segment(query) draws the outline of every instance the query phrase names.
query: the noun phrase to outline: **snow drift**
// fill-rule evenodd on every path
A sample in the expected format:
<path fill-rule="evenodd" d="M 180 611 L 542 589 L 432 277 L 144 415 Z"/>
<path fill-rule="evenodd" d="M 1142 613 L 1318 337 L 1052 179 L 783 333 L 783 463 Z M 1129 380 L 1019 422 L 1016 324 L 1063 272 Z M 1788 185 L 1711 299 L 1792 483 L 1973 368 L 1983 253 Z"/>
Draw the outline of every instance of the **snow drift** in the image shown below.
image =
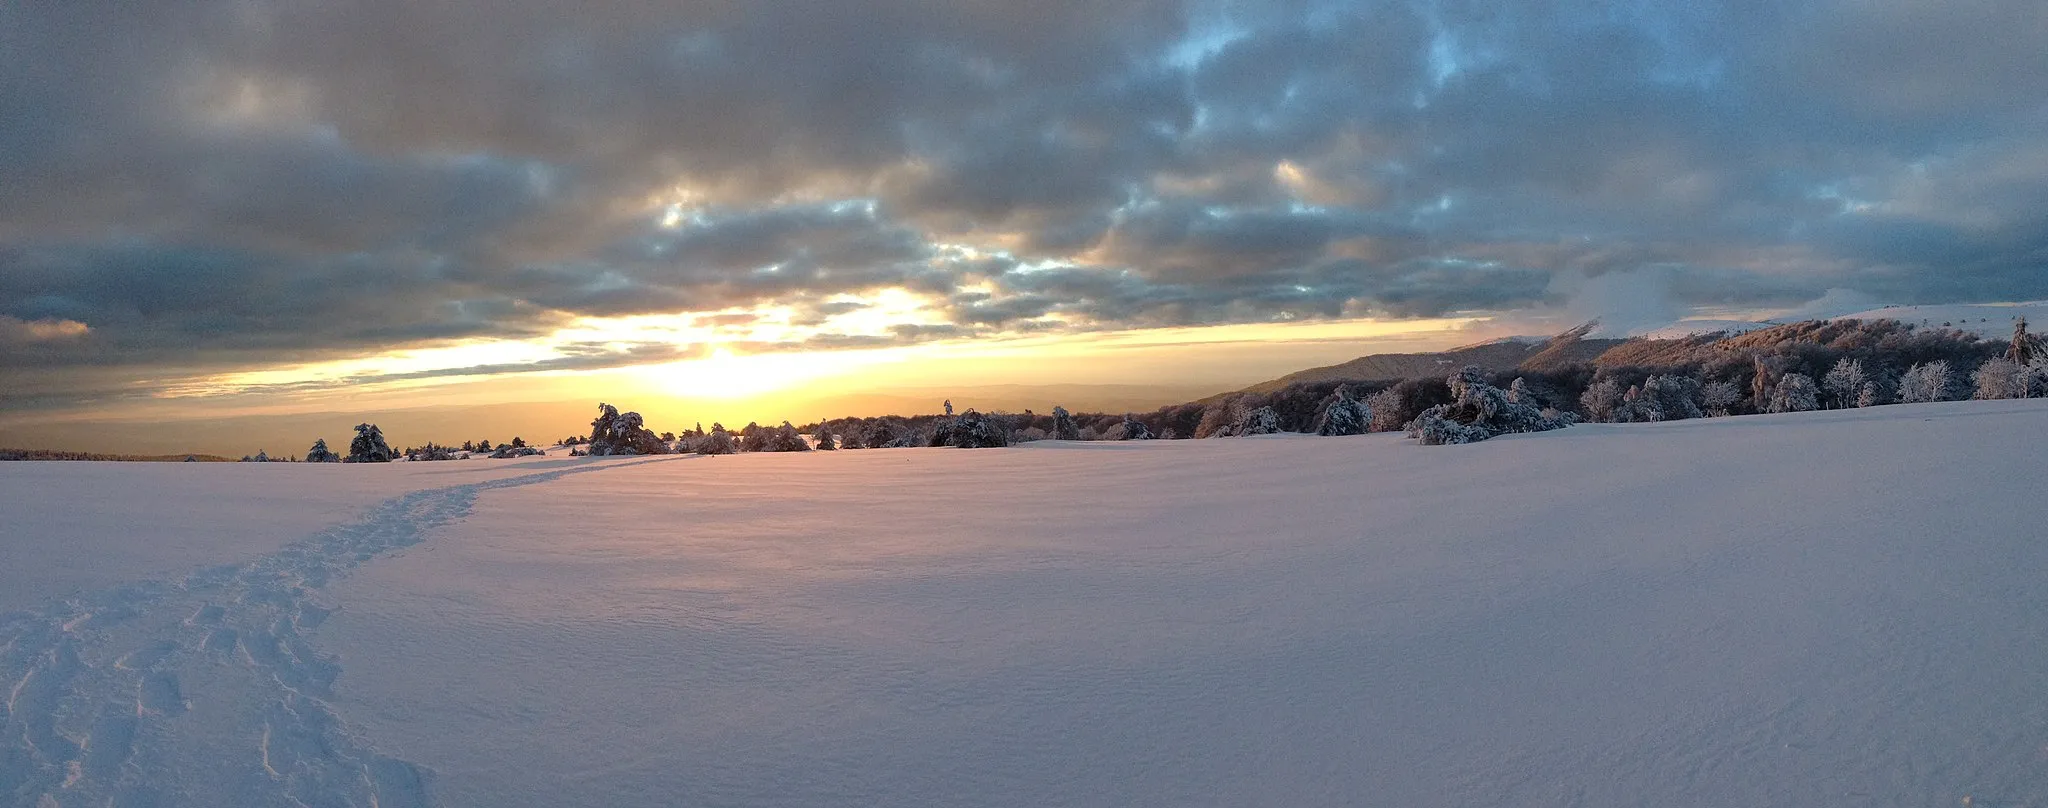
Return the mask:
<path fill-rule="evenodd" d="M 1571 429 L 1427 449 L 1392 435 L 1026 445 L 972 452 L 941 449 L 350 466 L 203 467 L 25 464 L 0 468 L 6 559 L 71 570 L 50 578 L 9 571 L 0 628 L 0 800 L 11 804 L 288 805 L 1614 805 L 2024 805 L 2048 801 L 2046 501 L 2036 492 L 2048 400 L 1954 403 Z M 135 529 L 72 559 L 50 543 L 119 496 L 99 527 Z M 225 497 L 210 515 L 174 503 L 209 491 Z M 324 505 L 293 510 L 292 497 L 323 491 Z"/>

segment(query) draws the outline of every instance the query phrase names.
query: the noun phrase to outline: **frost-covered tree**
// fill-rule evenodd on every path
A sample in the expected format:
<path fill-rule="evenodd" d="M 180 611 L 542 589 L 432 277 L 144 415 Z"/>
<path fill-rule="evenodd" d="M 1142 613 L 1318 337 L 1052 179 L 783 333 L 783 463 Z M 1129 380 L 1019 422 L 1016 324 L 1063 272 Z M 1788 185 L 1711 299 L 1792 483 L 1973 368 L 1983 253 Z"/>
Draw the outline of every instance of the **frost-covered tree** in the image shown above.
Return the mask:
<path fill-rule="evenodd" d="M 1707 415 L 1714 417 L 1724 417 L 1730 415 L 1733 406 L 1742 400 L 1741 389 L 1731 382 L 1718 381 L 1701 385 L 1701 405 Z"/>
<path fill-rule="evenodd" d="M 1245 411 L 1240 419 L 1231 427 L 1230 434 L 1234 436 L 1251 436 L 1276 434 L 1281 431 L 1279 413 L 1270 406 L 1262 406 Z"/>
<path fill-rule="evenodd" d="M 783 421 L 779 426 L 772 428 L 765 428 L 757 431 L 758 439 L 749 451 L 774 452 L 798 452 L 812 450 L 799 431 L 787 421 Z"/>
<path fill-rule="evenodd" d="M 1811 378 L 1803 374 L 1788 372 L 1781 377 L 1773 387 L 1766 411 L 1772 413 L 1802 412 L 1820 409 L 1819 394 L 1818 388 Z"/>
<path fill-rule="evenodd" d="M 1954 385 L 1954 375 L 1947 361 L 1940 360 L 1913 365 L 1900 380 L 1898 397 L 1899 403 L 1921 403 L 1947 400 Z"/>
<path fill-rule="evenodd" d="M 839 447 L 828 424 L 821 420 L 813 438 L 815 449 L 823 451 L 833 451 L 838 449 Z"/>
<path fill-rule="evenodd" d="M 1365 400 L 1365 405 L 1370 413 L 1369 428 L 1371 432 L 1390 432 L 1403 430 L 1406 425 L 1403 415 L 1405 400 L 1399 389 L 1395 387 L 1389 387 L 1374 394 Z"/>
<path fill-rule="evenodd" d="M 1233 436 L 1237 424 L 1243 421 L 1248 411 L 1241 397 L 1232 397 L 1206 407 L 1199 418 L 1193 436 L 1199 439 Z"/>
<path fill-rule="evenodd" d="M 514 448 L 526 448 L 527 444 L 521 437 L 515 436 L 509 445 Z"/>
<path fill-rule="evenodd" d="M 592 421 L 592 430 L 588 443 L 588 454 L 594 456 L 625 455 L 651 455 L 668 453 L 669 447 L 655 433 L 645 427 L 643 417 L 637 412 L 620 412 L 611 405 L 600 402 L 598 417 Z"/>
<path fill-rule="evenodd" d="M 378 462 L 390 462 L 396 457 L 380 429 L 374 424 L 363 423 L 355 427 L 356 434 L 351 443 L 349 456 L 343 461 L 353 463 Z"/>
<path fill-rule="evenodd" d="M 943 403 L 944 414 L 949 417 L 953 416 L 955 413 L 954 406 L 950 400 L 951 399 L 946 399 Z"/>
<path fill-rule="evenodd" d="M 2015 399 L 2028 397 L 2029 387 L 2026 367 L 2015 363 L 2010 359 L 2003 357 L 1994 357 L 1984 362 L 1971 376 L 1975 391 L 1974 398 L 1981 400 Z"/>
<path fill-rule="evenodd" d="M 1502 434 L 1544 431 L 1560 428 L 1571 422 L 1567 419 L 1545 417 L 1538 407 L 1510 400 L 1507 392 L 1486 383 L 1483 371 L 1475 366 L 1468 366 L 1447 380 L 1454 398 L 1452 403 L 1431 407 L 1416 418 L 1410 429 L 1410 435 L 1426 445 L 1437 445 L 1471 443 Z"/>
<path fill-rule="evenodd" d="M 1866 381 L 1858 394 L 1856 406 L 1860 408 L 1877 406 L 1883 403 L 1879 386 L 1876 381 Z"/>
<path fill-rule="evenodd" d="M 1854 358 L 1844 357 L 1838 361 L 1824 376 L 1821 383 L 1831 405 L 1838 408 L 1848 408 L 1858 406 L 1857 402 L 1864 386 L 1869 380 L 1860 361 Z"/>
<path fill-rule="evenodd" d="M 2016 366 L 2024 368 L 2036 364 L 2037 354 L 2042 352 L 2034 337 L 2029 334 L 2026 319 L 2022 316 L 2015 319 L 2013 336 L 2005 357 Z"/>
<path fill-rule="evenodd" d="M 1052 411 L 1053 425 L 1053 439 L 1065 441 L 1077 441 L 1081 439 L 1080 430 L 1077 424 L 1068 411 L 1061 406 L 1055 406 Z"/>
<path fill-rule="evenodd" d="M 1705 417 L 1699 405 L 1703 389 L 1698 380 L 1684 375 L 1651 375 L 1642 385 L 1629 388 L 1624 394 L 1622 403 L 1612 414 L 1612 420 L 1619 422 L 1652 422 Z"/>
<path fill-rule="evenodd" d="M 1595 381 L 1581 396 L 1581 404 L 1589 419 L 1596 422 L 1612 422 L 1616 420 L 1616 414 L 1623 406 L 1628 389 L 1612 378 L 1605 378 Z"/>
<path fill-rule="evenodd" d="M 953 420 L 949 434 L 949 445 L 960 448 L 983 448 L 1004 447 L 1010 445 L 1010 426 L 1006 418 L 995 414 L 985 415 L 970 408 Z"/>
<path fill-rule="evenodd" d="M 1146 426 L 1128 412 L 1124 417 L 1122 425 L 1123 429 L 1121 440 L 1151 440 L 1155 438 Z"/>
<path fill-rule="evenodd" d="M 1371 420 L 1371 412 L 1365 403 L 1352 397 L 1348 387 L 1339 386 L 1326 403 L 1317 420 L 1316 434 L 1324 436 L 1339 436 L 1363 434 L 1368 430 Z"/>
<path fill-rule="evenodd" d="M 732 435 L 728 433 L 721 423 L 714 422 L 711 431 L 697 441 L 694 448 L 698 454 L 711 455 L 735 454 L 738 448 Z"/>
<path fill-rule="evenodd" d="M 341 462 L 342 457 L 331 451 L 323 438 L 318 438 L 306 454 L 306 462 L 325 463 Z"/>

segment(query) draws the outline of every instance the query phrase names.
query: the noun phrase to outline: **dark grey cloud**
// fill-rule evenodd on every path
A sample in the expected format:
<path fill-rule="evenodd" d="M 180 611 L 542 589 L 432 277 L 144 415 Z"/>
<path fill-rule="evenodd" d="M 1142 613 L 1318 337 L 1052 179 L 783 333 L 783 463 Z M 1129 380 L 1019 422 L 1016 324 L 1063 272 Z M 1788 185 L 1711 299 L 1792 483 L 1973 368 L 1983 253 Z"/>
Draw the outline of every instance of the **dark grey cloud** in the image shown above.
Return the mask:
<path fill-rule="evenodd" d="M 1895 303 L 2048 297 L 2048 9 L 2033 0 L 1759 0 L 1500 3 L 1482 0 L 1038 2 L 904 0 L 549 3 L 415 0 L 349 2 L 0 3 L 0 309 L 9 407 L 113 394 L 179 372 L 348 356 L 459 339 L 537 336 L 577 317 L 789 307 L 793 324 L 819 328 L 881 288 L 925 294 L 944 325 L 907 325 L 887 335 L 816 334 L 808 347 L 855 347 L 1050 329 L 1085 330 L 1366 315 L 1421 316 L 1556 303 L 1561 280 L 1651 270 L 1676 305 L 1789 305 L 1839 289 Z"/>

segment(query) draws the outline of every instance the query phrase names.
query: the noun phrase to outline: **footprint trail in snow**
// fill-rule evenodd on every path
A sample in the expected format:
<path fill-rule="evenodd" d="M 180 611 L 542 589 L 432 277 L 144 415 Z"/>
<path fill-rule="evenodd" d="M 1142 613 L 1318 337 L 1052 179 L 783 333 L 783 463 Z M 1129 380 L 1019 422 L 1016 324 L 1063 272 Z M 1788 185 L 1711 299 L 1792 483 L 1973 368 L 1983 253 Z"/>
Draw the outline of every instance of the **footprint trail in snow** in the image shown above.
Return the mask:
<path fill-rule="evenodd" d="M 407 494 L 379 503 L 357 521 L 339 525 L 246 563 L 205 569 L 178 580 L 135 582 L 0 616 L 0 806 L 35 808 L 79 806 L 162 807 L 187 805 L 408 807 L 435 805 L 426 787 L 428 773 L 411 763 L 383 755 L 351 731 L 325 700 L 342 669 L 335 659 L 316 650 L 306 636 L 332 612 L 314 596 L 330 582 L 386 552 L 419 544 L 431 530 L 467 516 L 480 492 L 546 482 L 569 475 L 658 461 L 578 467 Z"/>

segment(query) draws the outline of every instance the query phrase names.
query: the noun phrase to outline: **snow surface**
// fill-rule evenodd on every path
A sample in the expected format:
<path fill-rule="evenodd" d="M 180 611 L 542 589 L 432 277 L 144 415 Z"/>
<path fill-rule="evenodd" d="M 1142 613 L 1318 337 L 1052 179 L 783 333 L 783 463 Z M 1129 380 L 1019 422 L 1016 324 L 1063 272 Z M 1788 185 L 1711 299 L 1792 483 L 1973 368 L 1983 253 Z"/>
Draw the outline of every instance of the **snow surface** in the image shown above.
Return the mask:
<path fill-rule="evenodd" d="M 1637 425 L 1589 425 L 1456 447 L 1419 447 L 1390 435 L 1034 445 L 1009 448 L 298 467 L 25 464 L 6 470 L 4 557 L 108 503 L 153 525 L 147 541 L 100 540 L 85 561 L 146 575 L 0 617 L 0 803 L 24 805 L 978 805 L 982 806 L 1643 805 L 2033 805 L 2048 802 L 2048 502 L 2037 494 L 2048 401 L 1953 403 Z M 218 566 L 170 570 L 211 543 Z M 208 520 L 181 499 L 218 496 Z M 25 488 L 39 475 L 88 475 Z"/>
<path fill-rule="evenodd" d="M 2048 301 L 2012 303 L 1923 305 L 1919 306 L 1890 306 L 1840 316 L 1832 319 L 1891 319 L 1924 327 L 1941 328 L 1945 322 L 1951 328 L 1975 334 L 1983 338 L 2011 339 L 2014 318 L 2024 316 L 2033 324 L 2048 324 Z"/>

